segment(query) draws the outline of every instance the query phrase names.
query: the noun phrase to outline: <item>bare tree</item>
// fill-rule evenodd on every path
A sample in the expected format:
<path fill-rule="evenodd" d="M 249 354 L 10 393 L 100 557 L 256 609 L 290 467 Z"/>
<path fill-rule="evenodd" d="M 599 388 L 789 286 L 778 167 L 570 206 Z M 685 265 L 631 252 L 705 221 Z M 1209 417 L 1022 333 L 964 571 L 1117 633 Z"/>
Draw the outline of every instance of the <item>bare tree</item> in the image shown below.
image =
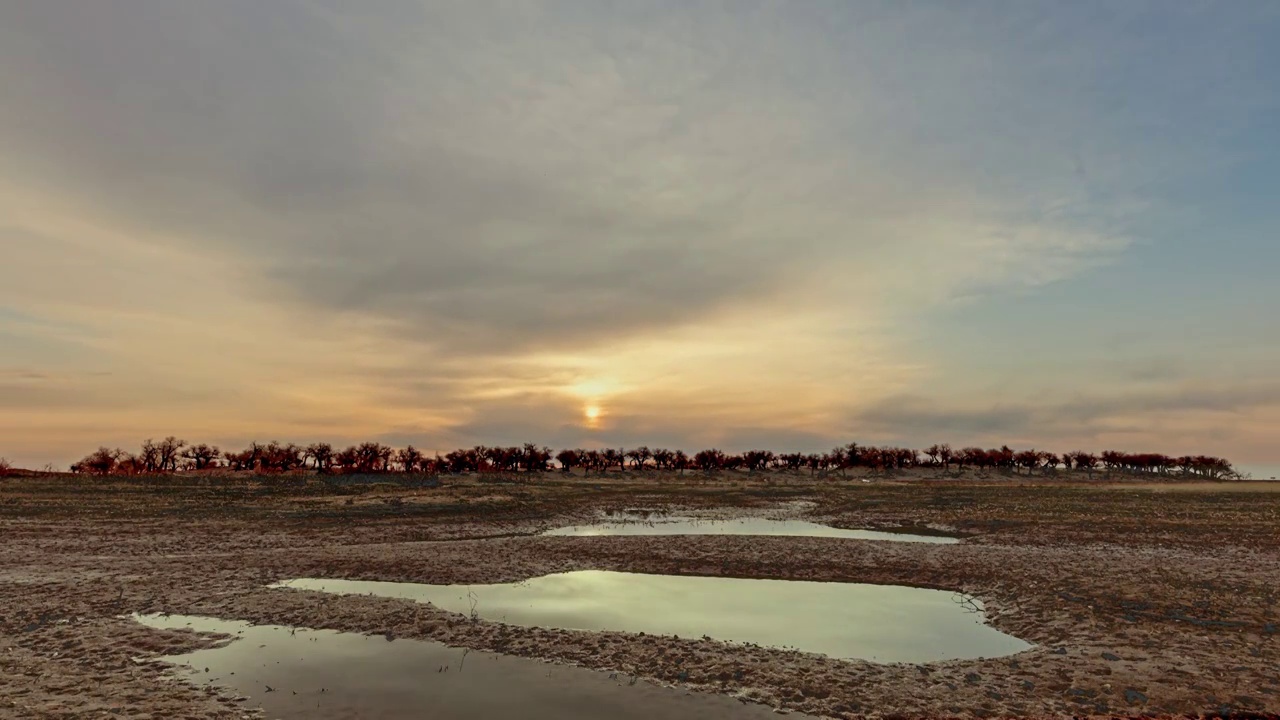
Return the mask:
<path fill-rule="evenodd" d="M 304 461 L 310 459 L 315 465 L 315 469 L 321 473 L 325 473 L 329 471 L 332 466 L 334 455 L 334 451 L 331 445 L 327 443 L 314 443 L 307 446 L 303 453 Z"/>
<path fill-rule="evenodd" d="M 940 461 L 941 450 L 941 446 L 936 443 L 923 451 L 928 458 L 931 465 L 938 465 Z"/>
<path fill-rule="evenodd" d="M 125 453 L 118 449 L 110 449 L 104 446 L 72 465 L 72 472 L 80 472 L 91 473 L 105 476 L 115 471 L 121 456 Z"/>
<path fill-rule="evenodd" d="M 692 466 L 692 461 L 683 450 L 678 450 L 673 453 L 671 463 L 671 467 L 683 475 L 685 470 Z"/>
<path fill-rule="evenodd" d="M 395 457 L 395 461 L 404 473 L 414 473 L 420 470 L 425 457 L 422 453 L 411 445 L 409 445 L 398 452 Z"/>
<path fill-rule="evenodd" d="M 181 457 L 189 461 L 192 468 L 196 470 L 202 470 L 214 466 L 217 460 L 221 455 L 220 449 L 216 446 L 205 444 L 204 443 L 188 447 L 181 453 Z"/>
<path fill-rule="evenodd" d="M 725 464 L 726 454 L 718 449 L 712 448 L 713 449 L 702 450 L 695 454 L 693 461 L 694 465 L 705 472 L 710 473 L 723 468 Z"/>
<path fill-rule="evenodd" d="M 652 451 L 654 462 L 656 467 L 661 470 L 672 469 L 675 453 L 669 449 L 657 448 Z"/>
<path fill-rule="evenodd" d="M 159 471 L 164 472 L 176 472 L 177 466 L 181 451 L 187 444 L 185 440 L 181 440 L 173 436 L 169 436 L 156 445 L 156 449 L 158 456 Z"/>

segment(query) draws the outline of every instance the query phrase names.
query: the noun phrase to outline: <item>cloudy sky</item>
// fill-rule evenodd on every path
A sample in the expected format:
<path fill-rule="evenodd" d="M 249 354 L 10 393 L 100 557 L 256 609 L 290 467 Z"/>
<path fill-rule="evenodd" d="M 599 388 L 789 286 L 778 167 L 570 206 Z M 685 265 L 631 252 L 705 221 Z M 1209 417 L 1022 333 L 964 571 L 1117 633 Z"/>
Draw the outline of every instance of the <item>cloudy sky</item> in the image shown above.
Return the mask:
<path fill-rule="evenodd" d="M 429 448 L 531 441 L 557 446 L 630 445 L 816 450 L 852 440 L 1218 453 L 1246 464 L 1280 464 L 1280 222 L 1275 213 L 1280 174 L 1280 4 L 1272 2 L 461 2 L 306 0 L 18 0 L 0 6 L 0 453 L 21 465 L 65 464 L 100 444 L 126 446 L 167 434 L 221 443 L 374 439 Z"/>

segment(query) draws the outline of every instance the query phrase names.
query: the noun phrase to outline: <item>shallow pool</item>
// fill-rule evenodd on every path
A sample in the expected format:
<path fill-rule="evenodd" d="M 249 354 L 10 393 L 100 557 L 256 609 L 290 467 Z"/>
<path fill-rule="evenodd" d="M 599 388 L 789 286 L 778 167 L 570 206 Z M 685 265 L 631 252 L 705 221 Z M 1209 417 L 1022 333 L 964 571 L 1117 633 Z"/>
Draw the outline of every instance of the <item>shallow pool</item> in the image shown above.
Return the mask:
<path fill-rule="evenodd" d="M 675 535 L 750 535 L 818 537 L 943 544 L 955 544 L 961 540 L 954 537 L 854 529 L 841 529 L 802 520 L 777 520 L 761 518 L 743 518 L 710 520 L 691 517 L 635 514 L 620 515 L 616 514 L 604 518 L 600 523 L 563 527 L 550 530 L 542 534 L 550 536 Z"/>
<path fill-rule="evenodd" d="M 476 585 L 438 585 L 322 579 L 294 579 L 272 586 L 341 594 L 367 594 L 426 602 L 448 611 L 509 624 L 591 631 L 609 630 L 717 640 L 801 650 L 846 659 L 912 663 L 1009 655 L 1032 647 L 985 624 L 980 607 L 951 592 L 907 587 L 862 584 L 641 574 L 591 570 L 553 574 L 510 584 Z"/>
<path fill-rule="evenodd" d="M 399 639 L 389 642 L 384 636 L 262 625 L 200 617 L 147 615 L 134 618 L 151 627 L 224 633 L 238 638 L 228 645 L 163 659 L 178 666 L 179 674 L 191 684 L 223 687 L 248 698 L 246 704 L 278 720 L 418 720 L 425 717 L 485 720 L 492 718 L 529 718 L 533 720 L 595 720 L 599 718 L 701 720 L 705 718 L 738 718 L 763 720 L 777 716 L 764 706 L 742 704 L 734 698 L 661 687 L 619 675 L 484 652 L 451 648 L 435 642 Z"/>

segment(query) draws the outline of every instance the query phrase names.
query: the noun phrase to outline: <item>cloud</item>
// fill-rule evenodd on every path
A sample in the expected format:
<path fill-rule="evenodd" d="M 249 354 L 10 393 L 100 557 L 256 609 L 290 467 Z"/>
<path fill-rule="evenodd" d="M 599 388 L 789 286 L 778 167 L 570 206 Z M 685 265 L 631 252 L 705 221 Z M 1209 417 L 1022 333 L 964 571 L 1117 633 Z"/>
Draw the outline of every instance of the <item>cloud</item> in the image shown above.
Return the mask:
<path fill-rule="evenodd" d="M 1223 431 L 1221 423 L 1206 423 L 1206 416 L 1225 413 L 1241 416 L 1237 422 L 1248 422 L 1246 415 L 1280 409 L 1280 383 L 1268 382 L 1198 387 L 1168 387 L 1151 390 L 1118 392 L 1107 396 L 1091 396 L 1034 403 L 1020 401 L 998 404 L 971 402 L 960 405 L 913 395 L 891 397 L 851 413 L 850 423 L 861 433 L 909 444 L 991 442 L 1008 443 L 1049 442 L 1063 438 L 1096 443 L 1120 435 L 1167 446 L 1173 438 L 1161 432 L 1175 430 L 1193 443 L 1220 445 L 1237 433 Z"/>
<path fill-rule="evenodd" d="M 842 11 L 830 13 L 854 42 L 832 35 L 820 14 L 778 26 L 774 10 L 724 13 L 702 6 L 668 14 L 574 11 L 561 4 L 497 11 L 384 3 L 376 14 L 332 6 L 237 3 L 178 6 L 128 0 L 107 10 L 53 3 L 13 10 L 7 27 L 51 34 L 49 43 L 6 33 L 4 84 L 16 110 L 0 131 L 22 141 L 21 164 L 128 224 L 165 229 L 166 243 L 194 243 L 256 270 L 264 301 L 292 303 L 314 314 L 376 316 L 403 339 L 446 353 L 498 353 L 599 346 L 659 329 L 706 321 L 730 308 L 767 308 L 820 265 L 845 275 L 863 290 L 849 301 L 892 307 L 923 290 L 926 303 L 1006 282 L 1042 283 L 1063 277 L 1122 247 L 1126 239 L 1049 218 L 1083 190 L 1071 172 L 1041 173 L 1039 187 L 1056 191 L 1049 205 L 1043 190 L 999 197 L 974 187 L 961 142 L 947 141 L 921 156 L 917 139 L 935 125 L 928 114 L 958 99 L 947 84 L 980 58 L 961 46 L 950 61 L 922 55 L 869 73 L 844 45 L 865 43 L 869 52 L 893 52 L 889 43 Z M 947 18 L 906 16 L 881 23 L 936 35 Z M 967 100 L 955 121 L 981 123 L 991 112 Z M 1008 139 L 1039 154 L 1055 151 L 1046 136 Z M 988 170 L 1012 179 L 1023 172 L 1002 158 Z M 687 28 L 689 18 L 708 36 L 696 39 Z M 908 96 L 884 88 L 916 83 Z"/>
<path fill-rule="evenodd" d="M 391 0 L 376 3 L 119 0 L 108 5 L 51 0 L 0 7 L 0 150 L 8 169 L 1 181 L 0 339 L 35 373 L 110 373 L 63 390 L 0 387 L 0 402 L 43 409 L 46 434 L 81 425 L 74 406 L 137 401 L 121 428 L 242 436 L 435 437 L 419 444 L 535 441 L 553 444 L 790 445 L 819 450 L 861 421 L 887 432 L 957 428 L 986 433 L 1064 427 L 1021 395 L 994 409 L 949 395 L 947 411 L 883 398 L 915 393 L 949 358 L 911 354 L 911 340 L 934 317 L 1024 296 L 1122 259 L 1146 238 L 1142 220 L 1171 206 L 1160 184 L 1226 162 L 1226 136 L 1273 99 L 1269 74 L 1254 70 L 1269 27 L 1243 11 L 1214 17 L 1133 2 L 1123 8 L 1019 6 L 738 5 L 529 2 L 504 7 Z M 580 404 L 590 399 L 608 405 L 607 428 L 581 428 Z M 1112 412 L 1062 400 L 1061 415 L 1088 424 Z M 1150 366 L 1132 379 L 1159 387 L 1173 369 Z M 1133 33 L 1158 10 L 1165 34 Z"/>
<path fill-rule="evenodd" d="M 711 426 L 696 417 L 682 418 L 656 413 L 607 413 L 597 424 L 586 421 L 581 404 L 546 402 L 533 398 L 500 401 L 473 408 L 475 414 L 466 422 L 448 427 L 442 432 L 399 432 L 383 437 L 402 442 L 442 442 L 445 448 L 474 446 L 480 444 L 515 445 L 527 442 L 559 448 L 638 447 L 664 447 L 692 452 L 710 447 L 716 447 L 732 452 L 761 448 L 783 451 L 820 451 L 849 441 L 822 433 L 782 427 L 754 427 L 731 424 Z"/>

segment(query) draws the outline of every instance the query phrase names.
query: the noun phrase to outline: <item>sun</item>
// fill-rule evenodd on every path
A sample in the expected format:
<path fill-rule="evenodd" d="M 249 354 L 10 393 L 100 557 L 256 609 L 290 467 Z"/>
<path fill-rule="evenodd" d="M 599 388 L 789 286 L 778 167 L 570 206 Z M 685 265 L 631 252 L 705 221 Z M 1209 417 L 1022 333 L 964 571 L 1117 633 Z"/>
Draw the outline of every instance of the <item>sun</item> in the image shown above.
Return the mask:
<path fill-rule="evenodd" d="M 602 413 L 601 408 L 597 405 L 587 405 L 584 409 L 584 414 L 587 420 L 593 423 L 599 419 Z"/>

